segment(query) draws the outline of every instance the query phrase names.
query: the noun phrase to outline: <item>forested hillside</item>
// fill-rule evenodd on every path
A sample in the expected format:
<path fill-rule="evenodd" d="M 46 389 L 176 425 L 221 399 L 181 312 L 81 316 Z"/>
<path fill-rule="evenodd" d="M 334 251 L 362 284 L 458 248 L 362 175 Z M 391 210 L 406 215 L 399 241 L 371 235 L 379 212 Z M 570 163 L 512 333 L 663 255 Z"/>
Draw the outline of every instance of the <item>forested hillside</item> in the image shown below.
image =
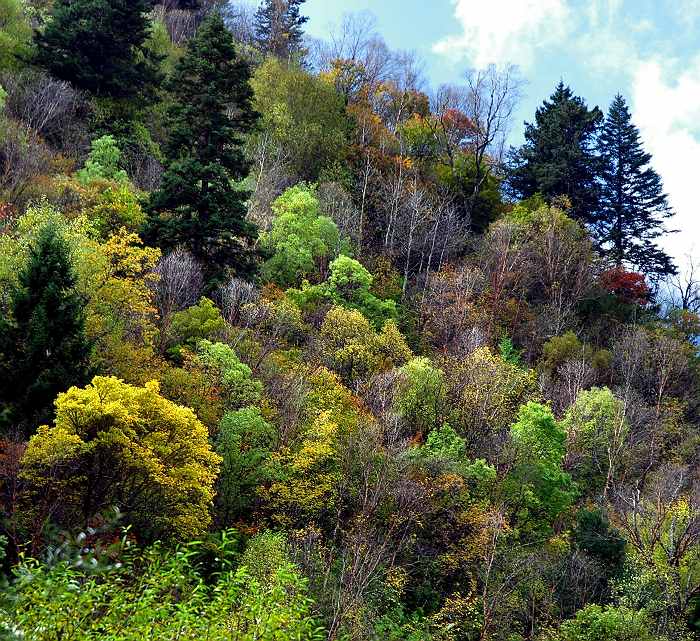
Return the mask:
<path fill-rule="evenodd" d="M 466 73 L 461 84 L 431 88 L 412 52 L 390 50 L 366 14 L 351 15 L 322 41 L 307 37 L 304 0 L 264 0 L 259 6 L 212 0 L 0 0 L 0 638 L 17 641 L 373 641 L 692 641 L 700 629 L 700 280 L 662 250 L 663 236 L 674 231 L 673 211 L 622 94 L 599 110 L 558 79 L 525 129 L 523 146 L 509 147 L 524 79 L 516 67 L 491 67 Z"/>

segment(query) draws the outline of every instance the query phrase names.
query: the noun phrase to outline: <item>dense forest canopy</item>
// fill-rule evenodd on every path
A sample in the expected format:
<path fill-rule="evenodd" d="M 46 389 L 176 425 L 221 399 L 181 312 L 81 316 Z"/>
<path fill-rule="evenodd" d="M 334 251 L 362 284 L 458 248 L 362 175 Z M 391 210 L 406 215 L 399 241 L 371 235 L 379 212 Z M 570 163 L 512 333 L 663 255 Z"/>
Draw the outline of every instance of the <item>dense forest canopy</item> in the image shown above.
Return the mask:
<path fill-rule="evenodd" d="M 414 53 L 391 50 L 365 14 L 350 15 L 324 40 L 307 38 L 304 0 L 264 0 L 257 5 L 219 0 L 0 0 L 0 638 L 18 641 L 237 640 L 341 641 L 690 641 L 700 637 L 700 279 L 693 269 L 679 270 L 660 242 L 673 230 L 673 210 L 623 94 L 602 111 L 557 79 L 526 127 L 522 147 L 506 145 L 524 83 L 518 68 L 491 66 L 466 73 L 461 84 L 428 88 Z"/>

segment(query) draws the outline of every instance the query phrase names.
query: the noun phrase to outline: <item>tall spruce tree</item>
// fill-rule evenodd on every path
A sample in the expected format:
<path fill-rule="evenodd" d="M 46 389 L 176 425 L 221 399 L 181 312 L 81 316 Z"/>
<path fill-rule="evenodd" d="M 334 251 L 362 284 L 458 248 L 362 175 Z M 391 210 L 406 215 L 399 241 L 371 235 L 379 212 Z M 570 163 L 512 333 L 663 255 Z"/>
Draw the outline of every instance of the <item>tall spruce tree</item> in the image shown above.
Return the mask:
<path fill-rule="evenodd" d="M 11 292 L 9 316 L 0 318 L 0 427 L 5 431 L 18 428 L 28 437 L 39 424 L 49 422 L 53 413 L 53 402 L 57 395 L 72 386 L 85 384 L 89 377 L 89 345 L 84 332 L 83 303 L 75 288 L 75 282 L 71 267 L 69 251 L 65 241 L 53 226 L 47 225 L 39 233 L 35 246 L 31 249 L 27 266 L 20 272 L 18 286 Z"/>
<path fill-rule="evenodd" d="M 264 0 L 263 4 L 257 10 L 254 21 L 255 41 L 259 49 L 266 54 L 271 54 L 284 61 L 289 61 L 303 53 L 303 26 L 309 18 L 301 15 L 301 6 L 306 0 Z"/>
<path fill-rule="evenodd" d="M 598 107 L 589 109 L 583 99 L 574 95 L 571 89 L 560 81 L 551 97 L 536 111 L 534 124 L 526 123 L 525 143 L 520 149 L 511 151 L 508 185 L 512 194 L 520 198 L 528 198 L 539 192 L 549 201 L 558 196 L 568 196 L 572 206 L 571 215 L 584 223 L 594 223 L 597 213 L 598 189 L 597 178 L 600 172 L 600 161 L 596 153 L 596 138 L 604 116 Z"/>
<path fill-rule="evenodd" d="M 594 235 L 602 252 L 609 257 L 619 266 L 627 265 L 650 275 L 664 275 L 676 272 L 671 259 L 655 242 L 665 231 L 663 222 L 674 214 L 663 188 L 661 178 L 650 165 L 652 157 L 643 150 L 638 128 L 632 123 L 629 109 L 623 97 L 617 94 L 610 107 L 598 143 L 603 165 L 601 176 L 600 214 L 593 228 Z"/>
<path fill-rule="evenodd" d="M 160 189 L 152 194 L 149 208 L 150 213 L 145 232 L 147 240 L 166 249 L 179 245 L 186 245 L 205 264 L 211 286 L 229 270 L 241 274 L 252 272 L 254 255 L 250 242 L 256 237 L 257 229 L 246 218 L 248 193 L 233 184 L 246 176 L 249 166 L 245 157 L 242 136 L 253 128 L 258 114 L 253 110 L 249 66 L 237 53 L 233 39 L 220 14 L 214 13 L 205 20 L 195 36 L 188 44 L 187 52 L 179 62 L 168 86 L 175 100 L 170 112 L 170 136 L 165 150 L 166 166 Z"/>
<path fill-rule="evenodd" d="M 151 3 L 147 0 L 55 0 L 50 20 L 43 31 L 36 34 L 36 62 L 57 78 L 70 82 L 80 89 L 100 98 L 126 99 L 130 101 L 147 102 L 152 99 L 159 81 L 159 59 L 146 45 L 151 29 L 149 14 Z"/>

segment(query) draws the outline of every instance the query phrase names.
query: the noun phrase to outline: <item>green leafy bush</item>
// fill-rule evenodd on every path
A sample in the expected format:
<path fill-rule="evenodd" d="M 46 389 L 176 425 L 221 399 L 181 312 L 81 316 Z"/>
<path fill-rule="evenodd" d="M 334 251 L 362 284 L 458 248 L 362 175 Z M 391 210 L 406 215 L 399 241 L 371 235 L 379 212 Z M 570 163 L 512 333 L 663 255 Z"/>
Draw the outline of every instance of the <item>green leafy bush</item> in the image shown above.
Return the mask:
<path fill-rule="evenodd" d="M 11 591 L 5 595 L 0 623 L 8 634 L 13 630 L 16 637 L 41 641 L 142 641 L 146 639 L 208 641 L 292 641 L 321 641 L 326 636 L 314 616 L 305 581 L 288 561 L 278 565 L 262 581 L 243 565 L 229 572 L 221 562 L 214 581 L 206 581 L 196 563 L 203 553 L 201 544 L 181 547 L 171 552 L 157 545 L 140 552 L 134 550 L 126 552 L 117 569 L 102 573 L 89 573 L 64 561 L 52 566 L 29 559 L 15 570 L 16 579 Z"/>
<path fill-rule="evenodd" d="M 256 494 L 256 488 L 271 477 L 268 462 L 270 454 L 277 438 L 277 430 L 262 417 L 259 408 L 247 407 L 236 411 L 226 413 L 221 421 L 216 439 L 216 451 L 223 458 L 218 487 L 217 499 L 219 518 L 226 523 L 233 523 L 235 519 L 246 516 L 246 510 L 250 509 Z"/>
<path fill-rule="evenodd" d="M 121 157 L 121 153 L 113 135 L 105 135 L 91 142 L 91 150 L 83 168 L 77 172 L 76 176 L 81 183 L 85 184 L 98 179 L 114 181 L 115 182 L 124 182 L 129 179 L 125 171 L 119 167 Z"/>
<path fill-rule="evenodd" d="M 326 216 L 321 215 L 319 202 L 313 189 L 303 184 L 287 189 L 272 205 L 275 216 L 271 230 L 263 239 L 263 243 L 274 255 L 262 266 L 262 273 L 265 278 L 283 287 L 290 287 L 298 284 L 302 278 L 308 277 L 316 271 L 321 261 L 331 257 L 337 253 L 340 243 L 338 229 L 334 222 Z"/>
<path fill-rule="evenodd" d="M 652 630 L 645 611 L 635 611 L 622 607 L 604 607 L 593 604 L 587 606 L 578 612 L 574 618 L 563 623 L 555 640 L 560 641 L 651 641 L 659 638 Z"/>
<path fill-rule="evenodd" d="M 191 347 L 195 346 L 199 340 L 214 338 L 223 332 L 226 326 L 226 322 L 217 306 L 208 298 L 202 297 L 198 304 L 173 315 L 169 331 L 171 343 Z"/>
<path fill-rule="evenodd" d="M 360 262 L 342 254 L 330 264 L 330 275 L 327 281 L 318 285 L 309 285 L 306 281 L 300 289 L 290 289 L 287 293 L 290 298 L 304 310 L 312 309 L 322 302 L 333 304 L 360 311 L 377 328 L 381 328 L 386 320 L 396 319 L 397 315 L 396 303 L 392 300 L 383 300 L 376 297 L 370 290 L 373 283 L 373 278 L 371 274 Z"/>

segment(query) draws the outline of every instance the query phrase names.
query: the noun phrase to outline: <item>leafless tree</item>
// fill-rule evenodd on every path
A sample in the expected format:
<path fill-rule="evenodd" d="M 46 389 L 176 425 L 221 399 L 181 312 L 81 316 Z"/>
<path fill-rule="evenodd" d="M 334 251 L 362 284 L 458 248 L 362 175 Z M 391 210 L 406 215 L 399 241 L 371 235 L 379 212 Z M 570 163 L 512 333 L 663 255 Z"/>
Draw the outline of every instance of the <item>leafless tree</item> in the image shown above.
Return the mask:
<path fill-rule="evenodd" d="M 449 266 L 434 273 L 427 282 L 421 304 L 421 325 L 425 333 L 436 347 L 450 351 L 467 354 L 477 347 L 487 343 L 487 337 L 475 327 L 475 321 L 478 313 L 473 303 L 483 291 L 486 285 L 483 273 L 477 268 L 465 266 L 457 268 Z"/>
<path fill-rule="evenodd" d="M 501 307 L 508 299 L 522 300 L 529 289 L 534 275 L 528 267 L 529 259 L 527 248 L 523 247 L 519 237 L 517 228 L 509 222 L 500 222 L 490 228 L 483 240 L 479 252 L 479 258 L 480 268 L 487 281 L 494 308 Z M 488 332 L 491 335 L 495 320 L 493 317 L 489 323 Z"/>
<path fill-rule="evenodd" d="M 269 230 L 273 221 L 272 203 L 286 189 L 295 183 L 294 172 L 290 165 L 290 159 L 287 153 L 278 145 L 273 142 L 269 134 L 263 132 L 260 136 L 256 136 L 251 139 L 247 153 L 253 164 L 253 174 L 255 181 L 248 207 L 248 218 L 262 230 Z"/>
<path fill-rule="evenodd" d="M 415 176 L 406 193 L 402 197 L 395 215 L 395 223 L 399 244 L 399 250 L 403 256 L 403 297 L 405 297 L 412 265 L 413 251 L 418 243 L 419 237 L 424 235 L 432 214 L 430 197 L 426 190 L 418 186 L 417 176 Z M 392 234 L 392 243 L 394 240 L 394 234 Z"/>
<path fill-rule="evenodd" d="M 501 68 L 492 65 L 483 70 L 474 70 L 467 73 L 466 115 L 475 125 L 475 138 L 473 144 L 473 151 L 477 170 L 487 174 L 489 168 L 483 164 L 487 156 L 499 164 L 502 160 L 504 147 L 512 122 L 512 116 L 521 95 L 522 81 L 518 76 L 517 68 L 512 65 Z"/>
<path fill-rule="evenodd" d="M 227 26 L 232 33 L 237 42 L 248 45 L 252 45 L 254 41 L 254 17 L 256 8 L 253 3 L 242 0 L 238 0 L 234 2 L 228 2 L 223 9 L 223 15 Z"/>
<path fill-rule="evenodd" d="M 241 317 L 242 310 L 245 305 L 255 302 L 259 298 L 259 293 L 257 289 L 252 283 L 236 277 L 232 277 L 219 288 L 217 297 L 223 316 L 230 324 L 234 325 L 238 323 Z"/>
<path fill-rule="evenodd" d="M 336 639 L 345 624 L 359 625 L 355 618 L 360 613 L 369 591 L 389 571 L 394 567 L 411 542 L 411 535 L 419 525 L 421 514 L 426 510 L 427 488 L 411 478 L 409 460 L 402 455 L 407 443 L 396 422 L 385 424 L 371 423 L 348 435 L 342 445 L 338 493 L 340 502 L 334 534 L 335 546 L 326 545 L 318 531 L 309 530 L 293 542 L 294 558 L 310 575 L 317 593 L 323 595 L 322 607 L 329 621 L 327 639 Z M 359 638 L 355 630 L 352 638 Z"/>
<path fill-rule="evenodd" d="M 596 381 L 597 374 L 591 362 L 584 356 L 580 358 L 568 359 L 558 367 L 554 375 L 542 374 L 540 381 L 540 385 L 544 392 L 546 398 L 552 401 L 554 411 L 557 416 L 562 415 L 574 402 L 580 392 L 591 387 Z"/>
<path fill-rule="evenodd" d="M 317 193 L 320 204 L 321 211 L 335 222 L 338 228 L 341 239 L 350 239 L 357 247 L 361 249 L 362 226 L 361 213 L 353 201 L 351 196 L 340 183 L 332 182 L 326 182 L 319 185 Z"/>
<path fill-rule="evenodd" d="M 466 75 L 466 84 L 462 86 L 443 86 L 437 92 L 433 101 L 433 109 L 441 126 L 441 138 L 447 143 L 446 150 L 449 158 L 454 158 L 454 150 L 457 145 L 463 146 L 473 161 L 475 174 L 473 186 L 466 211 L 473 212 L 478 197 L 491 175 L 501 167 L 505 146 L 512 122 L 512 117 L 521 95 L 522 83 L 515 66 L 498 67 L 492 65 L 484 69 L 471 70 Z M 459 140 L 454 140 L 445 126 L 445 115 L 458 113 L 466 118 L 469 126 L 461 128 L 469 136 Z"/>
<path fill-rule="evenodd" d="M 528 297 L 530 301 L 543 305 L 541 319 L 547 321 L 543 338 L 561 335 L 565 331 L 571 328 L 576 316 L 576 309 L 582 299 L 592 288 L 594 278 L 593 265 L 593 254 L 590 242 L 584 232 L 578 227 L 559 225 L 556 217 L 552 217 L 528 244 L 528 259 L 531 264 L 530 270 L 532 275 Z"/>
<path fill-rule="evenodd" d="M 32 183 L 40 176 L 51 172 L 55 156 L 42 139 L 33 129 L 18 121 L 10 120 L 5 124 L 6 131 L 0 142 L 0 193 L 3 199 L 20 208 L 25 204 L 27 193 Z"/>
<path fill-rule="evenodd" d="M 407 167 L 398 159 L 387 180 L 380 184 L 380 192 L 383 196 L 379 211 L 383 218 L 382 222 L 384 251 L 393 257 L 403 273 L 403 297 L 407 294 L 410 284 L 415 280 L 422 278 L 423 290 L 427 286 L 431 272 L 436 271 L 463 249 L 468 240 L 468 222 L 458 215 L 449 196 L 435 193 L 421 181 L 417 172 Z"/>
<path fill-rule="evenodd" d="M 687 255 L 686 269 L 678 272 L 680 273 L 668 277 L 665 284 L 665 290 L 667 306 L 688 311 L 695 313 L 700 313 L 700 276 L 697 264 L 691 255 Z"/>
<path fill-rule="evenodd" d="M 152 191 L 158 188 L 164 170 L 163 166 L 153 154 L 142 148 L 135 147 L 129 150 L 130 152 L 125 158 L 125 168 L 133 183 L 140 189 L 147 191 Z"/>
<path fill-rule="evenodd" d="M 196 8 L 185 5 L 179 0 L 162 0 L 155 5 L 153 12 L 154 17 L 165 25 L 173 43 L 179 45 L 194 35 L 205 17 L 214 9 L 218 8 L 228 14 L 234 10 L 223 0 L 200 0 Z"/>
<path fill-rule="evenodd" d="M 159 312 L 161 327 L 161 336 L 165 339 L 173 314 L 195 304 L 201 295 L 203 284 L 203 275 L 202 268 L 193 256 L 186 250 L 182 248 L 177 248 L 160 260 L 155 270 L 158 277 L 154 283 L 156 304 Z"/>
<path fill-rule="evenodd" d="M 89 137 L 85 121 L 88 106 L 86 100 L 66 82 L 57 80 L 42 72 L 24 71 L 16 74 L 5 74 L 0 79 L 0 84 L 7 93 L 5 108 L 5 114 L 36 134 L 44 141 L 58 151 L 73 157 L 79 157 L 87 149 Z"/>
<path fill-rule="evenodd" d="M 416 53 L 411 51 L 392 51 L 378 32 L 375 17 L 369 12 L 347 13 L 337 27 L 333 29 L 328 42 L 318 41 L 312 42 L 310 59 L 314 68 L 321 71 L 336 70 L 336 89 L 352 104 L 365 91 L 370 94 L 375 93 L 381 84 L 392 84 L 399 92 L 420 91 L 424 85 L 424 77 L 423 66 Z"/>
<path fill-rule="evenodd" d="M 483 620 L 479 637 L 480 641 L 486 641 L 493 638 L 493 632 L 501 620 L 512 617 L 510 597 L 524 584 L 535 575 L 539 566 L 533 554 L 528 552 L 527 547 L 514 545 L 508 534 L 508 523 L 503 509 L 494 508 L 489 512 L 484 529 L 484 540 L 485 546 L 483 562 L 479 565 L 480 600 L 483 613 Z"/>
<path fill-rule="evenodd" d="M 255 372 L 272 352 L 285 345 L 300 345 L 307 338 L 308 326 L 302 321 L 299 309 L 295 306 L 283 300 L 271 301 L 263 298 L 241 306 L 239 325 L 243 328 L 253 332 L 259 345 L 255 357 L 249 364 Z M 239 336 L 243 337 L 245 333 L 241 332 Z"/>
<path fill-rule="evenodd" d="M 642 488 L 648 476 L 660 464 L 666 449 L 679 435 L 668 427 L 670 421 L 676 420 L 674 404 L 666 402 L 671 398 L 682 398 L 686 392 L 684 385 L 688 373 L 689 355 L 687 344 L 669 336 L 652 334 L 639 326 L 624 330 L 613 343 L 613 368 L 617 375 L 618 384 L 617 393 L 624 402 L 632 430 L 631 436 L 635 450 L 636 475 Z"/>

